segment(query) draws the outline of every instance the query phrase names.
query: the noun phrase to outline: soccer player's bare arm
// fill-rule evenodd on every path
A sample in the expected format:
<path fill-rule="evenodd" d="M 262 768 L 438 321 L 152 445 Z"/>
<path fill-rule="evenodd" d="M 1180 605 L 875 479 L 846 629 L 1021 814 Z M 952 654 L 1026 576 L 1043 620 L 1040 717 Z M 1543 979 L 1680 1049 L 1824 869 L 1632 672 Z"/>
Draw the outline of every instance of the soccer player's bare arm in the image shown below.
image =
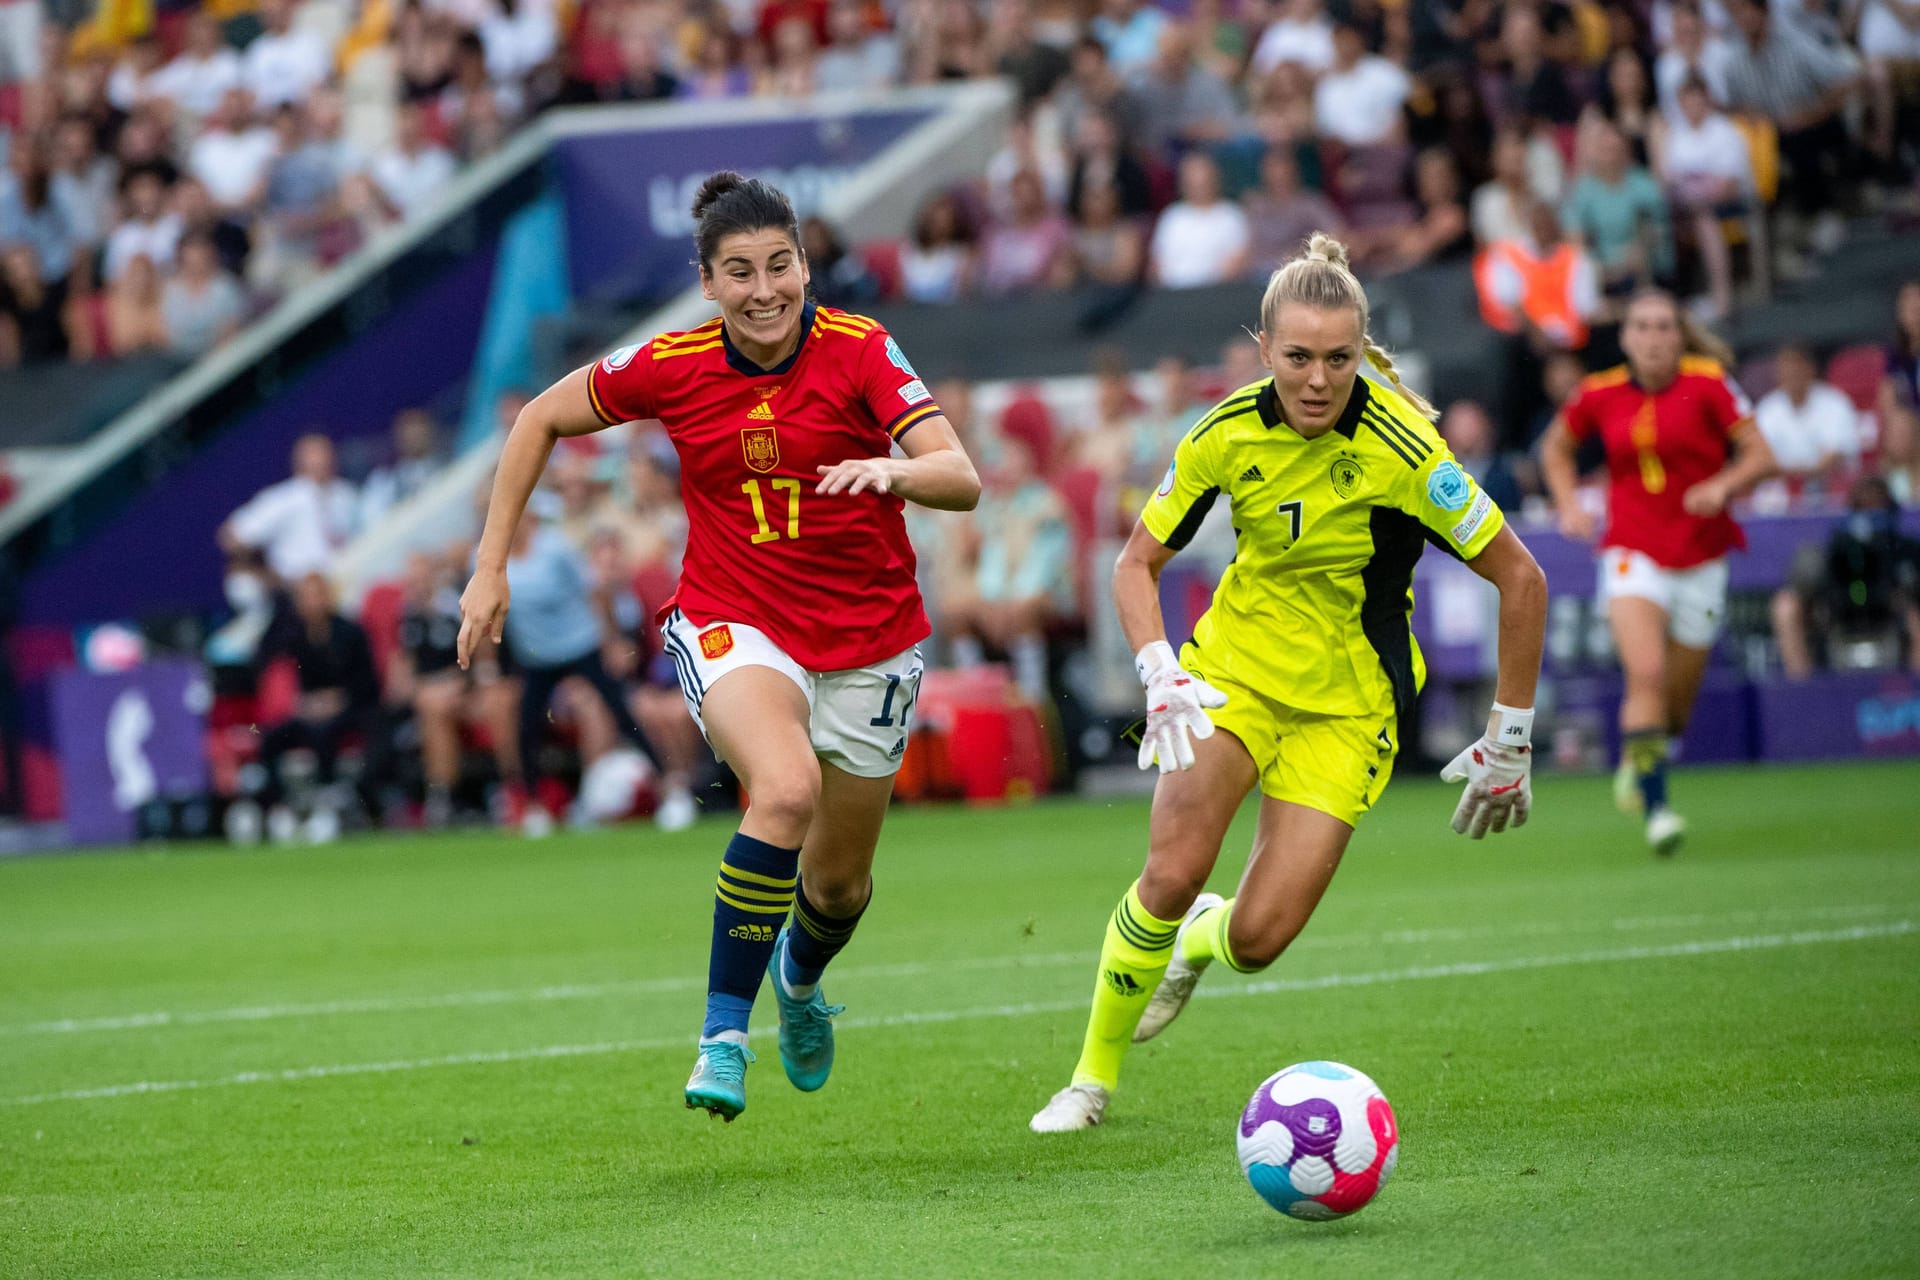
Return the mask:
<path fill-rule="evenodd" d="M 1754 420 L 1748 416 L 1735 425 L 1728 434 L 1734 455 L 1726 467 L 1716 475 L 1690 488 L 1682 498 L 1684 509 L 1691 515 L 1706 517 L 1719 515 L 1732 500 L 1745 494 L 1778 470 L 1777 460 Z"/>
<path fill-rule="evenodd" d="M 1548 597 L 1547 581 L 1542 570 L 1511 526 L 1504 526 L 1488 545 L 1468 563 L 1474 572 L 1500 590 L 1496 703 L 1514 707 L 1533 707 L 1543 650 Z"/>
<path fill-rule="evenodd" d="M 1166 640 L 1165 625 L 1158 592 L 1158 578 L 1176 552 L 1153 535 L 1142 523 L 1137 521 L 1115 564 L 1112 581 L 1116 609 L 1129 649 L 1137 653 L 1148 645 Z"/>

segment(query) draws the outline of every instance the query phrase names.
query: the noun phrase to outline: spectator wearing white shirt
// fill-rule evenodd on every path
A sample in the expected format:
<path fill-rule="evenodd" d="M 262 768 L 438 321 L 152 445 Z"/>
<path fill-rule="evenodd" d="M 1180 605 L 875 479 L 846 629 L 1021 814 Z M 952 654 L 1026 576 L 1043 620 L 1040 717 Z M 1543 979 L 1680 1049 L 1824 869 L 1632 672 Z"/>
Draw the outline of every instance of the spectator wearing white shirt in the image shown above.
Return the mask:
<path fill-rule="evenodd" d="M 150 168 L 137 168 L 127 172 L 121 180 L 121 196 L 124 212 L 122 219 L 106 240 L 105 275 L 109 283 L 119 280 L 134 257 L 144 256 L 163 273 L 172 266 L 183 225 L 182 218 L 166 209 L 167 190 L 159 172 Z"/>
<path fill-rule="evenodd" d="M 1756 503 L 1785 505 L 1794 487 L 1804 486 L 1810 492 L 1836 486 L 1858 466 L 1860 451 L 1860 412 L 1845 393 L 1817 378 L 1817 367 L 1811 351 L 1801 344 L 1788 344 L 1776 353 L 1777 386 L 1755 406 L 1755 420 L 1777 461 L 1781 479 L 1769 482 L 1755 496 Z"/>
<path fill-rule="evenodd" d="M 127 112 L 157 96 L 156 80 L 165 60 L 164 51 L 156 34 L 150 31 L 132 39 L 123 57 L 115 66 L 108 79 L 107 99 L 120 112 Z"/>
<path fill-rule="evenodd" d="M 1865 64 L 1865 77 L 1871 113 L 1865 140 L 1875 156 L 1884 162 L 1893 159 L 1901 105 L 1901 86 L 1911 98 L 1915 68 L 1920 66 L 1920 0 L 1866 0 L 1859 13 L 1857 43 Z"/>
<path fill-rule="evenodd" d="M 54 198 L 62 203 L 74 218 L 76 238 L 90 246 L 103 243 L 118 207 L 117 165 L 98 150 L 97 134 L 91 122 L 83 115 L 76 113 L 63 116 L 55 131 L 50 183 Z"/>
<path fill-rule="evenodd" d="M 245 296 L 235 279 L 222 268 L 212 235 L 202 229 L 187 232 L 180 241 L 178 271 L 164 284 L 160 303 L 168 350 L 177 357 L 197 358 L 234 336 L 245 313 Z"/>
<path fill-rule="evenodd" d="M 432 143 L 427 137 L 425 108 L 421 103 L 410 102 L 401 104 L 397 114 L 395 138 L 391 146 L 373 159 L 370 173 L 381 194 L 403 219 L 410 220 L 429 207 L 456 172 L 456 161 L 449 151 Z"/>
<path fill-rule="evenodd" d="M 551 0 L 499 0 L 499 8 L 478 23 L 477 30 L 484 45 L 487 70 L 497 83 L 519 82 L 555 55 L 558 42 L 558 32 Z"/>
<path fill-rule="evenodd" d="M 1726 93 L 1726 66 L 1733 50 L 1726 40 L 1710 32 L 1698 6 L 1690 2 L 1673 6 L 1671 40 L 1663 48 L 1656 61 L 1654 76 L 1661 111 L 1670 122 L 1680 119 L 1679 89 L 1687 80 L 1697 78 L 1706 83 L 1714 102 L 1724 102 Z"/>
<path fill-rule="evenodd" d="M 392 423 L 394 461 L 369 473 L 361 491 L 358 522 L 361 529 L 370 528 L 392 508 L 419 493 L 444 466 L 445 460 L 439 448 L 438 429 L 431 414 L 423 409 L 414 408 L 401 411 Z"/>
<path fill-rule="evenodd" d="M 249 549 L 258 551 L 283 584 L 294 582 L 307 573 L 325 573 L 332 567 L 334 557 L 354 533 L 357 503 L 353 487 L 336 475 L 333 444 L 326 436 L 317 433 L 303 436 L 293 446 L 291 478 L 264 489 L 230 516 L 219 531 L 219 541 L 230 556 Z"/>
<path fill-rule="evenodd" d="M 1162 213 L 1153 231 L 1148 268 L 1154 282 L 1166 288 L 1190 288 L 1226 282 L 1245 274 L 1249 263 L 1252 237 L 1249 222 L 1239 206 L 1222 198 L 1220 174 L 1213 160 L 1204 152 L 1189 152 L 1181 161 L 1179 171 L 1179 199 Z"/>
<path fill-rule="evenodd" d="M 1304 66 L 1316 74 L 1327 71 L 1335 62 L 1334 27 L 1326 14 L 1323 0 L 1286 0 L 1280 17 L 1264 29 L 1250 59 L 1253 71 L 1263 77 L 1281 63 L 1293 62 Z"/>
<path fill-rule="evenodd" d="M 264 198 L 267 179 L 279 147 L 272 130 L 253 121 L 253 95 L 244 86 L 228 90 L 205 132 L 191 146 L 187 169 L 205 185 L 217 207 L 226 211 L 251 212 Z"/>
<path fill-rule="evenodd" d="M 1404 69 L 1386 58 L 1368 54 L 1360 28 L 1342 23 L 1334 29 L 1335 61 L 1314 87 L 1314 108 L 1317 131 L 1354 148 L 1398 140 L 1403 131 L 1404 108 L 1411 91 L 1411 81 Z"/>
<path fill-rule="evenodd" d="M 1745 217 L 1759 291 L 1765 293 L 1767 260 L 1764 213 L 1758 205 L 1749 149 L 1745 135 L 1728 117 L 1713 108 L 1705 82 L 1696 78 L 1679 87 L 1680 116 L 1656 135 L 1655 157 L 1660 179 L 1678 216 L 1692 218 L 1694 238 L 1709 280 L 1707 318 L 1728 313 L 1732 298 L 1731 258 L 1722 223 L 1726 218 Z"/>
<path fill-rule="evenodd" d="M 242 57 L 242 77 L 257 101 L 267 109 L 302 100 L 314 89 L 328 80 L 331 69 L 331 51 L 315 32 L 292 29 L 293 0 L 263 0 L 261 17 L 265 30 L 247 46 Z"/>
<path fill-rule="evenodd" d="M 1533 140 L 1518 126 L 1508 126 L 1496 132 L 1491 149 L 1492 177 L 1473 192 L 1470 202 L 1470 221 L 1476 243 L 1483 246 L 1500 241 L 1522 239 L 1528 232 L 1528 214 L 1535 200 L 1557 203 L 1565 174 L 1557 150 L 1548 145 L 1544 164 L 1539 160 Z"/>
<path fill-rule="evenodd" d="M 204 9 L 196 9 L 188 19 L 184 46 L 181 52 L 154 75 L 151 87 L 155 96 L 172 101 L 183 115 L 193 121 L 204 119 L 217 109 L 227 91 L 242 84 L 242 66 L 239 54 L 225 43 L 218 20 Z"/>

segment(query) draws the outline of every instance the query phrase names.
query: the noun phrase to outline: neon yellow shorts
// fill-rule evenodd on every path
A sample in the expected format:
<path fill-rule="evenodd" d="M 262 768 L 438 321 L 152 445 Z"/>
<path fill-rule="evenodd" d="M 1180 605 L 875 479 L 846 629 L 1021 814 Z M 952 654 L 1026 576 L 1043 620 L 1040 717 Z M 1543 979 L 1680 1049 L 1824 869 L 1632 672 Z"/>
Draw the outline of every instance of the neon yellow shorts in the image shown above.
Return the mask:
<path fill-rule="evenodd" d="M 1381 795 L 1391 775 L 1396 744 L 1394 715 L 1390 710 L 1382 717 L 1320 715 L 1291 708 L 1241 684 L 1214 675 L 1191 642 L 1181 650 L 1181 665 L 1228 696 L 1226 706 L 1208 713 L 1216 727 L 1232 733 L 1246 748 L 1258 768 L 1260 789 L 1265 796 L 1317 810 L 1353 826 Z"/>

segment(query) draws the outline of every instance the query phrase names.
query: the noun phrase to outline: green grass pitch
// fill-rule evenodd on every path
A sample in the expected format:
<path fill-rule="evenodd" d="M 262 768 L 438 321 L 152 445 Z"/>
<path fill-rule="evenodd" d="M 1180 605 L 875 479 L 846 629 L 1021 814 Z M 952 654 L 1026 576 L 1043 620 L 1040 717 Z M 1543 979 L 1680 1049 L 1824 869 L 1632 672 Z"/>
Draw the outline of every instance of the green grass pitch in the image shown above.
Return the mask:
<path fill-rule="evenodd" d="M 324 850 L 131 852 L 0 864 L 0 1276 L 1090 1276 L 1915 1276 L 1920 1268 L 1920 766 L 1680 771 L 1674 790 L 1695 837 L 1675 862 L 1652 860 L 1599 779 L 1542 779 L 1529 828 L 1475 845 L 1446 831 L 1454 789 L 1403 778 L 1364 825 L 1323 907 L 1293 951 L 1254 980 L 1216 971 L 1177 1027 L 1135 1054 L 1103 1128 L 1041 1140 L 1024 1127 L 1073 1063 L 1103 920 L 1141 862 L 1145 804 L 1062 801 L 1002 810 L 902 809 L 889 822 L 871 915 L 826 985 L 846 1005 L 833 1081 L 809 1097 L 784 1082 L 763 997 L 746 1116 L 727 1127 L 680 1105 L 701 1003 L 713 875 L 729 826 L 716 819 L 672 838 L 638 827 L 532 843 L 491 834 L 354 841 Z M 1383 1085 L 1404 1131 L 1399 1170 L 1375 1206 L 1332 1225 L 1289 1222 L 1257 1201 L 1234 1160 L 1234 1121 L 1254 1085 L 1281 1065 L 1321 1056 L 1353 1063 Z M 1251 808 L 1230 837 L 1215 887 L 1229 888 L 1244 858 Z"/>

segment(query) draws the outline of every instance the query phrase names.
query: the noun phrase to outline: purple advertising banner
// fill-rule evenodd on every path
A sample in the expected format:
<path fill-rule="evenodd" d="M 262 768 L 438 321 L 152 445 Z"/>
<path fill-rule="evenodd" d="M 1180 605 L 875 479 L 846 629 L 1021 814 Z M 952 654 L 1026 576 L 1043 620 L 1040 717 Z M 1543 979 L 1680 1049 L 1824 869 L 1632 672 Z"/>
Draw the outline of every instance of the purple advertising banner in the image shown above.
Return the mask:
<path fill-rule="evenodd" d="M 566 237 L 574 298 L 590 303 L 665 297 L 694 283 L 692 200 L 701 183 L 715 169 L 730 168 L 771 181 L 791 197 L 801 218 L 817 210 L 823 196 L 889 145 L 937 113 L 934 105 L 872 111 L 805 114 L 783 119 L 585 133 L 560 138 L 553 147 L 553 165 L 566 197 Z"/>
<path fill-rule="evenodd" d="M 204 743 L 205 711 L 210 696 L 203 671 L 196 663 L 160 660 L 123 673 L 101 674 L 73 669 L 55 675 L 51 692 L 54 739 L 62 769 L 69 842 L 76 844 L 124 843 L 134 837 L 139 808 L 151 800 L 204 793 L 207 783 Z"/>
<path fill-rule="evenodd" d="M 1778 760 L 1802 760 L 1873 756 L 1920 755 L 1920 678 L 1909 674 L 1861 674 L 1827 674 L 1802 681 L 1769 683 L 1756 689 L 1763 758 Z"/>

